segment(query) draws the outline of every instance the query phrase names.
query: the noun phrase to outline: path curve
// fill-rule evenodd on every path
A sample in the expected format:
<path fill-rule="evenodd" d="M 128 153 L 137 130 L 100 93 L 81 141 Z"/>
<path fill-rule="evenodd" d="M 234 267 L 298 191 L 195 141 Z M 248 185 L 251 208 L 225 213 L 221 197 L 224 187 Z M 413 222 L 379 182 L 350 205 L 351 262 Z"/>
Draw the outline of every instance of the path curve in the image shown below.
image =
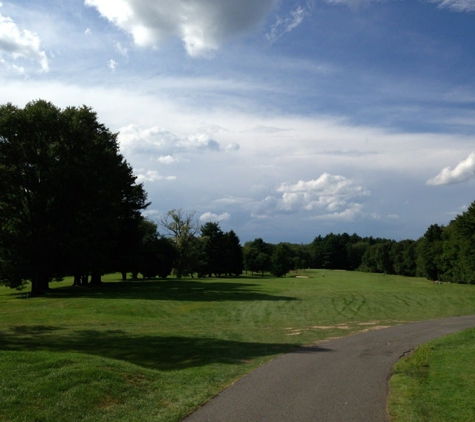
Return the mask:
<path fill-rule="evenodd" d="M 475 326 L 475 315 L 470 315 L 399 325 L 384 329 L 371 331 L 319 343 L 282 356 L 261 367 L 240 379 L 235 383 L 188 417 L 182 422 L 363 422 L 387 422 L 386 403 L 388 393 L 388 381 L 393 366 L 402 355 L 421 344 L 445 335 Z"/>

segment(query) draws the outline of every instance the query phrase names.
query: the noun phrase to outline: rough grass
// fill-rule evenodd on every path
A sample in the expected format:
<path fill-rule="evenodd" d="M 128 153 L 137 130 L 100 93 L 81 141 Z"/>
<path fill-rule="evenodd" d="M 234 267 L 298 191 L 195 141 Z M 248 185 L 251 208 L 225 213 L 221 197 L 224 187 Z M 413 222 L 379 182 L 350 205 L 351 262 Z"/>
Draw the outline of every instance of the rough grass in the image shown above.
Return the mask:
<path fill-rule="evenodd" d="M 392 422 L 422 422 L 475 421 L 475 346 L 475 328 L 451 335 L 421 346 L 411 355 L 401 360 L 395 365 L 393 376 L 390 381 L 391 395 L 389 407 Z"/>
<path fill-rule="evenodd" d="M 313 270 L 278 279 L 245 276 L 233 279 L 183 280 L 120 282 L 117 275 L 108 276 L 103 286 L 72 288 L 70 280 L 52 284 L 53 291 L 45 297 L 30 299 L 25 293 L 0 288 L 0 421 L 177 421 L 239 377 L 278 355 L 325 338 L 403 322 L 457 315 L 475 313 L 475 286 L 457 285 L 436 285 L 425 280 L 360 273 Z M 298 274 L 309 278 L 295 278 Z"/>

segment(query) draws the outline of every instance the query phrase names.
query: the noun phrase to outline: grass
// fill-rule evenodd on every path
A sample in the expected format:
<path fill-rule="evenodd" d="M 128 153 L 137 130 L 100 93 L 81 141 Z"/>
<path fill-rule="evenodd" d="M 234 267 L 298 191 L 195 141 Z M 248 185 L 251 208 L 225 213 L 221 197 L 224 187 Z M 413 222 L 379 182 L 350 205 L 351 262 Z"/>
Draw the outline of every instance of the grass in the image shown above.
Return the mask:
<path fill-rule="evenodd" d="M 390 415 L 393 422 L 422 422 L 475 421 L 475 403 L 473 399 L 475 395 L 475 329 L 472 329 L 441 338 L 421 346 L 411 355 L 401 360 L 395 365 L 393 376 L 390 381 L 391 397 L 389 404 Z"/>
<path fill-rule="evenodd" d="M 361 273 L 310 270 L 300 274 L 309 278 L 284 277 L 279 279 L 244 276 L 233 279 L 181 280 L 121 282 L 117 275 L 109 275 L 102 286 L 73 288 L 71 280 L 52 284 L 53 291 L 44 297 L 31 299 L 24 293 L 0 287 L 0 421 L 7 421 L 179 421 L 194 409 L 244 374 L 278 355 L 325 338 L 344 335 L 373 327 L 433 318 L 475 313 L 475 286 L 447 284 L 437 285 L 425 280 Z"/>

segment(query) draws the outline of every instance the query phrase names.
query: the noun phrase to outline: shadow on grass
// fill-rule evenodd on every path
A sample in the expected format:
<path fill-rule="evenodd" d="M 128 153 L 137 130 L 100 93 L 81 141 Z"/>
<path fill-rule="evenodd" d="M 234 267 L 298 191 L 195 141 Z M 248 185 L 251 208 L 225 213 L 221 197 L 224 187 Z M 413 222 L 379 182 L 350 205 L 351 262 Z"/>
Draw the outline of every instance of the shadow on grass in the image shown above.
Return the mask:
<path fill-rule="evenodd" d="M 123 360 L 143 367 L 162 370 L 175 370 L 201 366 L 218 363 L 239 365 L 256 358 L 294 351 L 300 347 L 296 344 L 266 343 L 243 342 L 199 337 L 160 336 L 142 335 L 134 336 L 121 330 L 105 331 L 93 330 L 71 331 L 51 326 L 19 326 L 6 331 L 0 331 L 0 350 L 7 351 L 38 351 L 83 353 L 107 358 Z M 306 352 L 325 352 L 331 350 L 318 347 L 313 347 Z"/>
<path fill-rule="evenodd" d="M 170 280 L 158 281 L 141 281 L 111 282 L 103 283 L 97 286 L 63 287 L 51 290 L 45 297 L 50 298 L 76 298 L 81 297 L 105 299 L 110 298 L 160 300 L 195 301 L 253 301 L 260 300 L 264 301 L 299 300 L 293 297 L 279 296 L 262 293 L 254 288 L 259 284 L 237 282 L 201 281 L 193 281 L 189 280 L 181 281 Z"/>

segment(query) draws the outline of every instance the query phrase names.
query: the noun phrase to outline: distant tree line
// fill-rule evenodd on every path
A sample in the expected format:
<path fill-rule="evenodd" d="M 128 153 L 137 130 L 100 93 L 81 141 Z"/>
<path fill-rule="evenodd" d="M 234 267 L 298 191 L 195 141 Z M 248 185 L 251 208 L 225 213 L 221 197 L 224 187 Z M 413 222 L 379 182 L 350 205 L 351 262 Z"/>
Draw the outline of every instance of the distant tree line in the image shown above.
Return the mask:
<path fill-rule="evenodd" d="M 475 284 L 475 201 L 465 212 L 459 215 L 445 227 L 435 224 L 430 226 L 422 237 L 417 240 L 408 240 L 397 241 L 383 238 L 361 237 L 356 234 L 329 234 L 323 237 L 318 235 L 311 244 L 298 244 L 282 243 L 278 245 L 267 244 L 261 238 L 244 244 L 244 270 L 259 273 L 270 272 L 278 276 L 292 269 L 315 268 L 370 272 L 399 275 L 412 277 L 417 276 L 447 282 Z"/>

